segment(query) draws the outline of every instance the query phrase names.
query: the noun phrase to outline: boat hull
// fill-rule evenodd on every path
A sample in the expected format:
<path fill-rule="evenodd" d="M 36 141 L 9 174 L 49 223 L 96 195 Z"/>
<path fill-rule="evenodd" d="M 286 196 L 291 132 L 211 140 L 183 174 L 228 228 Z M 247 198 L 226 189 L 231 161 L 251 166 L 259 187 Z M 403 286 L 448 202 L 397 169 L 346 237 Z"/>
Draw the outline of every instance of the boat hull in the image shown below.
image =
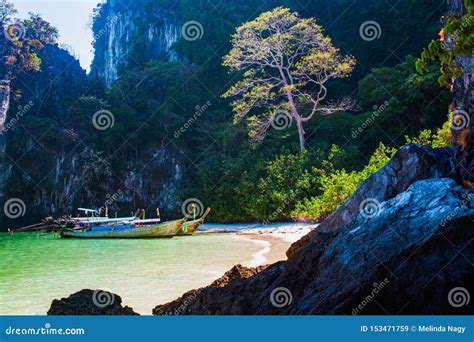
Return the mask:
<path fill-rule="evenodd" d="M 211 209 L 207 207 L 207 209 L 204 213 L 201 218 L 183 223 L 180 230 L 178 231 L 177 235 L 180 236 L 188 236 L 192 235 L 203 222 L 208 215 Z"/>
<path fill-rule="evenodd" d="M 138 238 L 170 238 L 176 235 L 181 230 L 184 220 L 181 219 L 150 226 L 138 227 L 132 229 L 120 230 L 98 231 L 93 231 L 87 230 L 83 231 L 75 230 L 65 230 L 60 232 L 61 237 L 66 238 Z"/>
<path fill-rule="evenodd" d="M 202 222 L 202 220 L 194 220 L 196 221 L 185 222 L 180 229 L 177 234 L 179 236 L 187 236 L 192 235 Z"/>

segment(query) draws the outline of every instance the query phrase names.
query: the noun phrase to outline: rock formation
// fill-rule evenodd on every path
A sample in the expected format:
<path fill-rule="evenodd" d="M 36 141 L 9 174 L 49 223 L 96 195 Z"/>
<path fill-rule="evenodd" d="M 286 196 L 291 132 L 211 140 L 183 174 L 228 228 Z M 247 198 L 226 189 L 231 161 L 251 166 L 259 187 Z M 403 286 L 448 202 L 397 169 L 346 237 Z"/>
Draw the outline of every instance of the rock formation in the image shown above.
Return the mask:
<path fill-rule="evenodd" d="M 106 291 L 85 289 L 73 294 L 66 298 L 58 299 L 54 299 L 47 314 L 50 315 L 139 315 L 133 309 L 127 306 L 122 306 L 122 300 L 120 296 Z"/>
<path fill-rule="evenodd" d="M 10 92 L 11 92 L 9 80 L 0 80 L 0 199 L 4 198 L 3 197 L 4 188 L 7 165 L 5 155 L 6 141 L 4 133 L 4 124 L 6 120 L 10 102 Z"/>
<path fill-rule="evenodd" d="M 171 49 L 172 44 L 178 40 L 180 32 L 179 1 L 155 2 L 145 2 L 109 0 L 98 8 L 93 26 L 94 36 L 94 45 L 95 53 L 91 71 L 92 77 L 102 77 L 108 86 L 118 78 L 118 68 L 130 62 L 135 65 L 143 61 L 138 61 L 135 52 L 140 51 L 139 56 L 146 56 L 147 61 L 151 59 L 161 61 L 176 61 L 178 57 Z"/>
<path fill-rule="evenodd" d="M 474 91 L 473 86 L 474 82 L 474 49 L 470 54 L 461 53 L 455 49 L 455 42 L 460 39 L 458 35 L 462 34 L 470 28 L 469 22 L 472 21 L 472 15 L 468 14 L 467 2 L 460 0 L 449 0 L 448 5 L 449 9 L 448 14 L 445 18 L 446 22 L 450 16 L 464 21 L 461 25 L 460 29 L 456 30 L 454 34 L 446 34 L 444 38 L 444 43 L 448 51 L 454 53 L 454 64 L 458 67 L 462 69 L 462 73 L 457 77 L 452 80 L 453 101 L 451 105 L 451 109 L 453 113 L 453 123 L 451 127 L 451 131 L 456 152 L 455 158 L 458 164 L 462 178 L 467 186 L 474 188 L 474 153 L 473 148 L 474 126 Z"/>

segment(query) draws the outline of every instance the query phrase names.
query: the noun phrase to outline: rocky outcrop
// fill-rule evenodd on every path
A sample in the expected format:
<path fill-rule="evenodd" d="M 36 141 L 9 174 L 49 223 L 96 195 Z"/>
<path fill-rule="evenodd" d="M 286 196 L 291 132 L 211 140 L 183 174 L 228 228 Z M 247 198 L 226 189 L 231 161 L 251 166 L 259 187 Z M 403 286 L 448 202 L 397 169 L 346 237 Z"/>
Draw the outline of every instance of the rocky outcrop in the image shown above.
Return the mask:
<path fill-rule="evenodd" d="M 2 199 L 4 195 L 3 193 L 4 191 L 5 180 L 7 172 L 5 172 L 7 167 L 6 163 L 5 152 L 6 144 L 5 146 L 6 140 L 4 134 L 4 124 L 6 120 L 9 108 L 10 102 L 10 95 L 11 89 L 9 80 L 0 80 L 0 199 Z"/>
<path fill-rule="evenodd" d="M 10 85 L 10 81 L 8 80 L 0 80 L 0 130 L 3 130 L 3 126 L 6 119 L 6 117 L 8 110 L 10 102 L 10 91 L 11 93 Z"/>
<path fill-rule="evenodd" d="M 73 294 L 66 298 L 58 299 L 54 299 L 47 314 L 50 315 L 139 315 L 133 309 L 127 306 L 122 306 L 122 300 L 120 296 L 103 290 L 96 290 L 84 289 Z"/>
<path fill-rule="evenodd" d="M 175 301 L 155 308 L 154 314 L 163 314 L 180 308 L 179 314 L 447 314 L 465 314 L 472 311 L 473 305 L 466 299 L 474 291 L 471 280 L 474 275 L 474 251 L 472 243 L 474 223 L 474 209 L 471 204 L 473 197 L 452 179 L 457 177 L 449 149 L 432 149 L 409 145 L 400 150 L 386 166 L 363 183 L 350 199 L 315 230 L 293 246 L 288 253 L 289 260 L 272 265 L 248 278 L 238 278 L 222 287 L 211 286 L 191 292 Z"/>
<path fill-rule="evenodd" d="M 452 84 L 453 101 L 451 105 L 451 109 L 453 113 L 453 122 L 451 126 L 451 132 L 453 139 L 453 144 L 456 149 L 456 159 L 462 177 L 466 185 L 474 189 L 474 152 L 473 148 L 474 132 L 474 90 L 473 86 L 474 80 L 474 50 L 470 42 L 471 53 L 460 52 L 457 43 L 461 40 L 458 35 L 463 34 L 464 26 L 469 26 L 463 22 L 462 27 L 453 33 L 444 34 L 444 46 L 447 50 L 454 58 L 453 64 L 460 69 L 461 73 L 454 78 Z M 467 22 L 472 21 L 472 9 L 468 11 L 468 6 L 466 2 L 462 0 L 448 0 L 448 13 L 443 20 L 447 23 L 449 18 L 453 17 L 459 20 Z M 453 67 L 442 67 L 446 69 Z M 467 45 L 464 49 L 468 49 Z"/>
<path fill-rule="evenodd" d="M 0 212 L 0 230 L 12 227 L 30 224 L 40 218 L 51 214 L 49 208 L 53 205 L 57 207 L 63 198 L 71 198 L 65 186 L 74 175 L 65 175 L 64 168 L 60 177 L 53 177 L 57 170 L 58 161 L 64 158 L 77 143 L 65 133 L 80 130 L 78 123 L 87 121 L 71 110 L 73 99 L 79 98 L 88 86 L 87 76 L 77 60 L 67 51 L 57 45 L 46 44 L 38 53 L 41 60 L 41 71 L 21 73 L 11 84 L 11 90 L 15 95 L 10 98 L 9 109 L 0 134 L 0 199 L 2 203 L 11 198 L 18 198 L 25 203 L 27 209 L 23 216 L 13 220 Z M 41 135 L 45 139 L 38 139 Z"/>
<path fill-rule="evenodd" d="M 254 268 L 248 268 L 238 264 L 233 267 L 232 269 L 227 272 L 220 278 L 216 280 L 205 289 L 218 289 L 227 286 L 238 286 L 241 280 L 244 280 L 256 275 L 267 268 L 266 266 L 262 266 Z M 202 288 L 197 290 L 193 290 L 186 293 L 176 301 L 172 303 L 158 306 L 153 309 L 153 315 L 175 315 L 184 314 L 187 312 L 187 308 L 192 304 L 201 292 Z M 226 298 L 227 301 L 232 301 L 232 298 Z"/>

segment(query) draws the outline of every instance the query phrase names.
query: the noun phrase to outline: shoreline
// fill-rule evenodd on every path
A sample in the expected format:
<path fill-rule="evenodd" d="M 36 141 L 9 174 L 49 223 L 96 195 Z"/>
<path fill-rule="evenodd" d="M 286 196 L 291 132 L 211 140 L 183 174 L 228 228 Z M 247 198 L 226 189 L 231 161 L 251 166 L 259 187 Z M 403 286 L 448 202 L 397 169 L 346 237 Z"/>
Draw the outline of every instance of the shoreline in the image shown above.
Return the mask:
<path fill-rule="evenodd" d="M 292 242 L 286 240 L 281 237 L 271 236 L 272 235 L 256 234 L 247 233 L 245 234 L 237 234 L 238 237 L 248 240 L 250 240 L 256 243 L 261 244 L 263 248 L 258 252 L 254 254 L 253 259 L 249 262 L 242 264 L 245 266 L 250 267 L 254 267 L 266 265 L 275 263 L 279 261 L 283 261 L 287 259 L 286 252 L 292 244 Z"/>
<path fill-rule="evenodd" d="M 255 243 L 261 245 L 262 249 L 255 253 L 250 261 L 241 264 L 248 267 L 256 267 L 275 263 L 279 261 L 283 261 L 287 260 L 286 252 L 293 243 L 297 241 L 310 232 L 312 228 L 307 227 L 296 231 L 280 231 L 271 229 L 249 230 L 245 230 L 235 233 L 236 237 L 250 241 Z"/>
<path fill-rule="evenodd" d="M 242 260 L 240 264 L 247 267 L 254 267 L 272 264 L 281 261 L 287 260 L 286 252 L 294 242 L 299 240 L 318 226 L 318 224 L 311 224 L 288 222 L 280 222 L 267 225 L 261 224 L 244 223 L 236 224 L 228 224 L 224 225 L 209 223 L 203 225 L 202 234 L 230 234 L 239 239 L 249 241 L 262 247 L 252 255 L 250 259 Z"/>

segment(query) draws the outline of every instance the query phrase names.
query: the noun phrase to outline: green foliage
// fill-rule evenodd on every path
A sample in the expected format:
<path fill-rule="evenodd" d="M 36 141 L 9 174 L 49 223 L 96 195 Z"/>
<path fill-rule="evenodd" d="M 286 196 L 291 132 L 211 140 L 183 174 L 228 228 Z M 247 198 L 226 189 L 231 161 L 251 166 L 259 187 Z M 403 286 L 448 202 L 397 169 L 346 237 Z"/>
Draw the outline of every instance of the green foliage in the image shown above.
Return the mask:
<path fill-rule="evenodd" d="M 273 221 L 286 219 L 289 215 L 291 210 L 298 199 L 305 196 L 313 191 L 315 186 L 315 179 L 311 171 L 311 166 L 318 161 L 317 156 L 311 155 L 305 151 L 295 154 L 283 154 L 276 157 L 276 159 L 268 162 L 263 165 L 263 176 L 259 179 L 255 190 L 247 189 L 254 194 L 251 202 L 244 207 L 250 217 L 260 220 L 266 220 Z"/>
<path fill-rule="evenodd" d="M 337 169 L 332 166 L 327 170 L 316 170 L 315 174 L 319 175 L 318 180 L 319 186 L 322 193 L 318 196 L 306 199 L 296 204 L 296 208 L 292 211 L 291 216 L 296 219 L 302 220 L 319 221 L 323 219 L 339 207 L 355 190 L 362 182 L 388 162 L 395 152 L 397 150 L 381 144 L 371 157 L 367 166 L 359 172 L 355 171 L 349 172 L 344 169 Z"/>
<path fill-rule="evenodd" d="M 30 71 L 40 71 L 41 61 L 38 55 L 39 51 L 44 48 L 44 44 L 54 44 L 58 37 L 58 30 L 42 19 L 40 15 L 30 13 L 29 18 L 22 20 L 14 17 L 16 11 L 13 5 L 6 0 L 0 1 L 0 52 L 2 56 L 0 67 L 0 71 L 3 75 L 4 79 L 12 80 L 17 77 L 19 73 Z"/>
<path fill-rule="evenodd" d="M 427 129 L 421 131 L 418 137 L 412 138 L 405 136 L 407 143 L 417 144 L 425 146 L 432 146 L 433 148 L 446 147 L 452 145 L 451 124 L 452 120 L 450 116 L 449 120 L 444 123 L 442 127 L 437 130 L 434 134 L 431 130 Z"/>
<path fill-rule="evenodd" d="M 429 21 L 421 30 L 419 24 L 436 0 L 404 1 L 397 8 L 399 15 L 395 18 L 384 1 L 367 0 L 368 6 L 353 6 L 350 0 L 298 2 L 285 0 L 251 1 L 225 1 L 209 4 L 208 0 L 180 0 L 179 4 L 183 22 L 195 19 L 204 27 L 204 39 L 191 42 L 181 39 L 172 47 L 180 57 L 180 64 L 149 61 L 143 53 L 146 40 L 132 37 L 130 44 L 136 47 L 132 54 L 134 62 L 119 69 L 119 79 L 108 90 L 97 80 L 71 90 L 78 77 L 64 76 L 59 85 L 50 83 L 50 75 L 42 72 L 33 74 L 32 78 L 44 76 L 45 82 L 38 85 L 32 81 L 28 85 L 32 90 L 54 87 L 50 97 L 25 115 L 21 122 L 34 136 L 29 135 L 19 126 L 8 133 L 17 134 L 9 143 L 9 155 L 20 157 L 25 153 L 25 141 L 39 140 L 40 144 L 26 154 L 18 165 L 37 181 L 44 179 L 40 190 L 49 193 L 56 190 L 52 171 L 60 148 L 65 156 L 80 155 L 81 161 L 77 167 L 83 171 L 88 192 L 101 188 L 122 189 L 132 161 L 144 164 L 143 177 L 153 177 L 161 171 L 147 167 L 152 161 L 144 158 L 154 147 L 161 146 L 184 166 L 181 188 L 177 189 L 179 199 L 197 197 L 207 206 L 212 207 L 210 221 L 278 221 L 296 217 L 313 220 L 326 216 L 348 197 L 360 183 L 387 161 L 393 149 L 404 144 L 404 135 L 414 136 L 423 129 L 430 129 L 419 139 L 441 146 L 447 140 L 446 129 L 434 137 L 427 138 L 444 120 L 443 115 L 450 100 L 448 91 L 441 93 L 436 81 L 440 74 L 436 65 L 429 66 L 428 72 L 422 75 L 416 74 L 414 58 L 408 57 L 400 64 L 398 58 L 418 51 L 432 35 L 438 20 Z M 235 80 L 221 64 L 223 55 L 233 48 L 228 38 L 245 22 L 279 5 L 300 13 L 302 18 L 317 17 L 337 46 L 356 55 L 361 66 L 355 69 L 355 76 L 328 85 L 329 92 L 348 94 L 356 91 L 360 112 L 327 116 L 316 116 L 305 126 L 307 150 L 299 154 L 295 130 L 269 130 L 264 142 L 256 149 L 249 145 L 247 127 L 242 124 L 233 125 L 228 100 L 220 98 L 221 92 Z M 376 18 L 383 29 L 382 38 L 369 43 L 361 40 L 358 31 L 361 21 L 334 20 L 336 13 L 361 13 L 360 18 Z M 32 181 L 25 185 L 24 174 L 17 170 L 16 177 L 10 179 L 9 191 L 19 198 L 33 193 L 36 186 Z M 104 131 L 94 129 L 91 122 L 92 114 L 102 108 L 110 110 L 115 116 L 115 126 Z M 184 125 L 199 107 L 210 101 L 213 105 L 177 139 L 173 133 Z M 354 139 L 351 134 L 364 124 L 383 104 L 375 119 Z M 47 26 L 27 31 L 32 38 L 43 37 L 38 33 L 50 30 Z M 50 61 L 44 58 L 45 71 L 59 63 L 53 55 Z M 145 17 L 137 24 L 140 30 L 146 30 L 149 18 Z M 112 177 L 96 173 L 97 169 L 111 169 Z M 331 61 L 318 55 L 305 64 L 317 68 L 316 57 Z M 142 1 L 125 0 L 126 5 L 141 6 Z M 109 163 L 104 166 L 96 156 L 103 156 Z M 100 5 L 94 15 L 99 18 L 104 5 Z M 99 192 L 93 205 L 103 200 Z M 397 57 L 387 55 L 388 49 L 396 52 Z M 147 0 L 145 5 L 152 9 L 153 1 Z M 373 155 L 369 163 L 363 156 Z M 171 4 L 171 0 L 160 0 L 164 4 Z M 172 215 L 180 215 L 179 207 Z M 80 142 L 81 149 L 73 150 Z"/>
<path fill-rule="evenodd" d="M 381 68 L 373 69 L 364 79 L 359 82 L 358 93 L 362 108 L 371 108 L 378 107 L 379 114 L 375 120 L 378 132 L 382 129 L 399 145 L 404 144 L 403 135 L 415 136 L 421 130 L 425 128 L 433 129 L 440 126 L 445 120 L 444 114 L 451 98 L 449 91 L 445 89 L 440 89 L 437 83 L 439 73 L 437 65 L 432 65 L 424 75 L 417 74 L 415 68 L 415 57 L 407 56 L 404 62 L 390 68 Z M 389 142 L 384 140 L 383 135 L 379 134 L 372 143 L 380 141 Z M 364 132 L 363 139 L 369 139 L 370 133 Z M 403 134 L 399 130 L 403 127 Z"/>
<path fill-rule="evenodd" d="M 427 65 L 430 60 L 436 60 L 440 61 L 442 66 L 441 71 L 442 75 L 439 77 L 438 81 L 441 85 L 446 86 L 450 84 L 452 79 L 457 78 L 463 73 L 462 67 L 456 63 L 456 56 L 461 55 L 471 56 L 474 46 L 474 37 L 472 33 L 474 30 L 474 0 L 464 0 L 464 5 L 467 9 L 467 13 L 463 17 L 459 18 L 452 15 L 447 18 L 445 25 L 440 32 L 440 36 L 438 40 L 434 40 L 429 43 L 428 47 L 424 49 L 420 57 L 416 63 L 416 68 L 419 73 L 423 73 L 428 71 Z M 446 41 L 449 35 L 449 42 Z"/>

